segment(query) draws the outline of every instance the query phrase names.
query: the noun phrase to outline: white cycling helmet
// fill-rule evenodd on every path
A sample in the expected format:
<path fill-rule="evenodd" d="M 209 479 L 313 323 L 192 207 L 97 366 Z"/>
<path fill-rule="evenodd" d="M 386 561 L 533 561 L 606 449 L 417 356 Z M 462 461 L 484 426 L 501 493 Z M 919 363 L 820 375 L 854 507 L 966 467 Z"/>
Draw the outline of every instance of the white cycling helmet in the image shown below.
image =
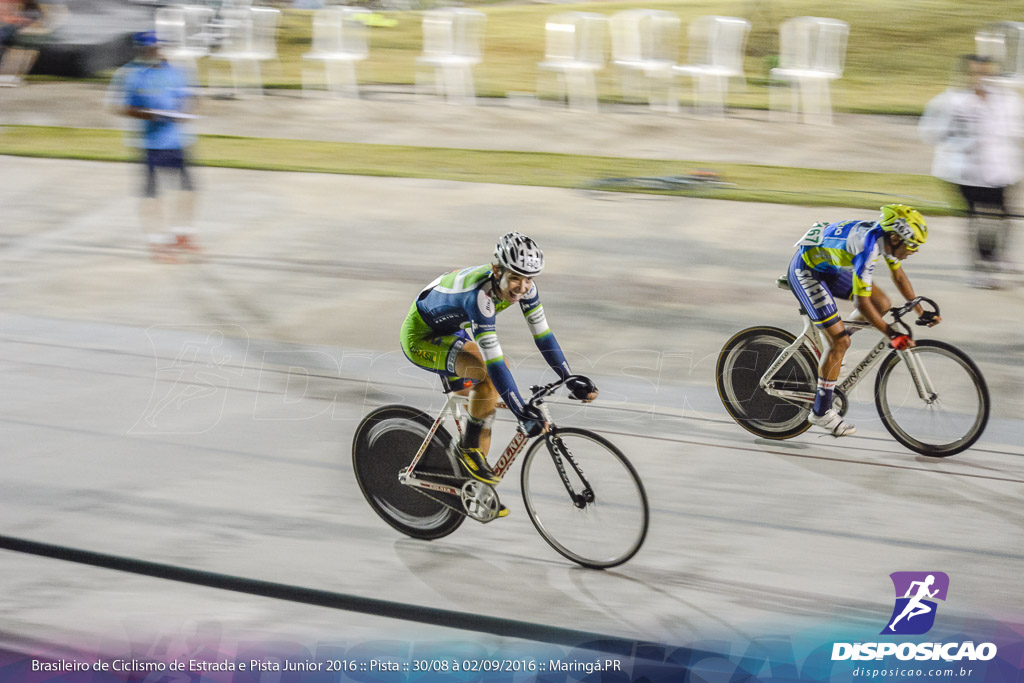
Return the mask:
<path fill-rule="evenodd" d="M 511 232 L 502 236 L 498 241 L 495 247 L 494 254 L 495 263 L 520 275 L 528 277 L 534 277 L 540 274 L 544 266 L 544 259 L 543 252 L 532 239 L 518 232 Z"/>

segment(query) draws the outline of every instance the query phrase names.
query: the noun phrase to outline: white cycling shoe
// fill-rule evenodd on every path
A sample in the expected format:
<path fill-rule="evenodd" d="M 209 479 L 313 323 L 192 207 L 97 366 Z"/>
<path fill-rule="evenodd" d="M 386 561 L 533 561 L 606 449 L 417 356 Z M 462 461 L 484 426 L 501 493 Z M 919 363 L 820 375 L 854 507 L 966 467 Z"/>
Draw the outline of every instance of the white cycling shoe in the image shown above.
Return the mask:
<path fill-rule="evenodd" d="M 837 438 L 854 434 L 856 431 L 856 427 L 839 415 L 836 410 L 830 408 L 821 416 L 817 416 L 812 411 L 808 418 L 808 422 L 813 425 L 823 428 Z"/>

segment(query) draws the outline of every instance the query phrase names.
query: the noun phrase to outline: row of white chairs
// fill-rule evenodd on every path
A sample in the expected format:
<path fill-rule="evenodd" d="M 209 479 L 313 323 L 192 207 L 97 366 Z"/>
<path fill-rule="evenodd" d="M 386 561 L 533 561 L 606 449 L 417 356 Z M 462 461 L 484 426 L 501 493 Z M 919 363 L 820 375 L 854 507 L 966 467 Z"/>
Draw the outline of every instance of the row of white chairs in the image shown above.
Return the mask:
<path fill-rule="evenodd" d="M 607 18 L 600 14 L 571 12 L 550 17 L 546 29 L 547 41 L 546 56 L 539 68 L 558 74 L 560 93 L 564 91 L 571 107 L 596 111 L 596 73 L 605 67 L 605 32 L 608 25 L 611 35 L 611 64 L 615 69 L 623 97 L 645 97 L 653 108 L 661 106 L 674 111 L 679 100 L 674 83 L 677 76 L 691 79 L 695 107 L 722 116 L 731 80 L 746 88 L 744 57 L 751 24 L 743 18 L 720 16 L 702 16 L 690 23 L 688 61 L 677 65 L 680 19 L 672 13 L 659 10 L 633 9 L 619 12 Z M 805 120 L 831 122 L 830 82 L 842 76 L 849 25 L 839 20 L 816 17 L 799 17 L 784 22 L 780 28 L 780 64 L 770 71 L 770 80 L 790 86 L 793 112 L 803 112 Z M 770 98 L 773 112 L 779 107 L 775 87 Z"/>
<path fill-rule="evenodd" d="M 660 10 L 634 9 L 619 12 L 609 18 L 596 13 L 568 12 L 549 17 L 545 27 L 546 41 L 545 59 L 539 63 L 538 92 L 545 92 L 544 73 L 554 75 L 556 92 L 574 109 L 597 111 L 597 73 L 606 67 L 607 32 L 610 25 L 612 58 L 623 97 L 644 96 L 652 106 L 676 110 L 679 98 L 674 85 L 676 75 L 692 79 L 695 106 L 722 116 L 730 80 L 737 80 L 745 87 L 744 54 L 751 23 L 738 17 L 703 16 L 689 24 L 689 62 L 676 64 L 681 20 L 672 13 Z M 780 64 L 770 72 L 770 79 L 790 85 L 792 111 L 804 113 L 804 119 L 831 123 L 830 82 L 843 74 L 848 28 L 844 21 L 814 17 L 801 17 L 782 23 Z M 447 8 L 426 13 L 423 21 L 424 53 L 416 62 L 435 69 L 435 87 L 451 100 L 473 100 L 472 67 L 481 61 L 480 37 L 486 17 L 475 10 Z M 770 98 L 774 112 L 778 97 Z"/>
<path fill-rule="evenodd" d="M 155 17 L 155 30 L 164 55 L 170 60 L 184 65 L 197 74 L 199 60 L 207 56 L 213 64 L 221 65 L 230 70 L 234 93 L 240 94 L 244 86 L 253 87 L 258 94 L 262 94 L 262 63 L 272 63 L 280 67 L 276 44 L 281 12 L 277 9 L 265 7 L 249 7 L 237 4 L 217 13 L 210 7 L 197 5 L 158 8 Z M 216 84 L 218 74 L 211 68 L 210 82 Z"/>
<path fill-rule="evenodd" d="M 690 23 L 688 62 L 676 64 L 681 20 L 673 14 L 662 10 L 631 9 L 607 17 L 596 13 L 568 12 L 550 17 L 546 23 L 546 58 L 539 63 L 538 92 L 547 92 L 543 74 L 554 75 L 556 93 L 574 109 L 597 110 L 597 73 L 610 64 L 616 72 L 623 97 L 644 97 L 652 107 L 677 108 L 676 76 L 692 79 L 694 105 L 720 116 L 724 111 L 730 80 L 745 87 L 744 54 L 751 23 L 736 17 L 704 16 Z M 246 79 L 260 90 L 262 80 L 261 63 L 277 62 L 276 37 L 281 14 L 277 9 L 258 7 L 225 10 L 216 15 L 206 6 L 184 6 L 157 10 L 156 29 L 167 56 L 196 69 L 201 57 L 229 65 L 236 93 Z M 848 26 L 839 20 L 800 16 L 783 23 L 780 29 L 780 62 L 770 73 L 770 79 L 791 85 L 791 108 L 808 118 L 831 121 L 829 82 L 842 76 Z M 473 68 L 482 61 L 481 44 L 486 18 L 480 11 L 462 8 L 446 8 L 423 13 L 423 52 L 417 59 L 417 93 L 430 90 L 454 102 L 474 101 Z M 308 94 L 318 86 L 314 64 L 322 67 L 322 84 L 328 91 L 359 96 L 355 65 L 369 56 L 365 20 L 371 12 L 359 7 L 331 6 L 314 12 L 312 49 L 303 56 L 303 89 Z M 610 26 L 611 61 L 605 57 Z M 770 101 L 774 112 L 778 107 L 775 87 Z"/>

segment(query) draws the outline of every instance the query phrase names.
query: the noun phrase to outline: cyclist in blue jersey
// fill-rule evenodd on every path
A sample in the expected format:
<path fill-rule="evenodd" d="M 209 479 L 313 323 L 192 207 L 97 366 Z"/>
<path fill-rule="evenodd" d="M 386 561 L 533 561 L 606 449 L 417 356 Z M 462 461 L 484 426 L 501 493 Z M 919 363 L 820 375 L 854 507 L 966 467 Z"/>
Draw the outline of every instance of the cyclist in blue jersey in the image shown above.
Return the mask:
<path fill-rule="evenodd" d="M 889 336 L 893 347 L 899 349 L 914 347 L 914 341 L 888 325 L 882 317 L 891 307 L 890 299 L 881 289 L 873 285 L 873 272 L 879 257 L 884 259 L 896 288 L 907 301 L 916 296 L 909 279 L 901 267 L 901 262 L 917 251 L 928 239 L 927 223 L 919 212 L 907 206 L 895 204 L 881 207 L 881 215 L 877 221 L 848 220 L 830 224 L 816 223 L 795 246 L 799 247 L 789 266 L 788 277 L 792 290 L 815 325 L 824 332 L 830 347 L 820 362 L 815 401 L 808 421 L 838 437 L 854 434 L 856 428 L 832 407 L 833 392 L 840 372 L 843 358 L 850 344 L 850 335 L 838 313 L 835 298 L 855 300 L 858 313 L 875 327 Z M 942 317 L 936 316 L 927 323 L 932 326 L 940 322 Z M 917 313 L 923 314 L 923 307 L 917 306 Z"/>
<path fill-rule="evenodd" d="M 495 248 L 493 263 L 445 273 L 423 289 L 412 306 L 402 328 L 401 341 L 404 353 L 415 365 L 440 375 L 449 390 L 469 395 L 468 414 L 459 451 L 460 464 L 469 476 L 489 484 L 497 483 L 497 478 L 485 460 L 491 440 L 491 427 L 499 396 L 519 420 L 522 429 L 531 436 L 546 432 L 548 427 L 539 412 L 526 405 L 504 360 L 495 327 L 495 315 L 518 302 L 538 348 L 550 367 L 563 379 L 573 373 L 547 323 L 534 278 L 541 273 L 544 263 L 543 253 L 533 240 L 517 232 L 510 232 L 500 238 Z M 599 394 L 593 382 L 586 377 L 576 377 L 565 383 L 574 398 L 587 403 Z"/>

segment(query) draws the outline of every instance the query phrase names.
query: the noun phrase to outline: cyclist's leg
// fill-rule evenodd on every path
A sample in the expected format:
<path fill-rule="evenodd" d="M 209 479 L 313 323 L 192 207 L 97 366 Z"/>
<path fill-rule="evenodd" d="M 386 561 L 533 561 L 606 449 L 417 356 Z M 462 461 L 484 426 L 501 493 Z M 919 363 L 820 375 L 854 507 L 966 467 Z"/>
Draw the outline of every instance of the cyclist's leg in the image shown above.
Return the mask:
<path fill-rule="evenodd" d="M 439 336 L 424 322 L 413 304 L 402 328 L 401 341 L 404 354 L 415 365 L 441 376 L 446 389 L 469 397 L 468 411 L 469 415 L 461 444 L 464 449 L 481 448 L 485 456 L 490 444 L 490 428 L 499 395 L 490 381 L 479 349 L 464 331 Z M 470 380 L 471 387 L 466 387 L 464 380 Z"/>
<path fill-rule="evenodd" d="M 819 369 L 819 378 L 825 378 L 833 381 L 838 378 L 843 357 L 849 346 L 849 339 L 837 308 L 835 296 L 847 298 L 852 291 L 849 275 L 844 273 L 832 274 L 821 273 L 812 269 L 803 261 L 801 253 L 797 252 L 790 264 L 788 278 L 791 284 L 791 290 L 814 325 L 824 332 L 829 346 L 827 353 L 823 354 Z M 833 297 L 833 288 L 838 290 Z"/>
<path fill-rule="evenodd" d="M 469 417 L 464 434 L 463 446 L 467 448 L 479 447 L 485 457 L 489 450 L 491 439 L 491 426 L 499 397 L 497 390 L 489 378 L 480 350 L 475 342 L 467 342 L 460 349 L 455 359 L 455 374 L 478 382 L 469 391 L 468 413 Z"/>
<path fill-rule="evenodd" d="M 440 376 L 443 390 L 464 396 L 468 395 L 478 379 L 458 375 L 456 369 L 456 360 L 464 347 L 468 344 L 473 344 L 467 334 L 461 330 L 449 335 L 439 335 L 422 320 L 414 303 L 401 329 L 401 345 L 404 354 L 410 362 L 424 370 Z"/>
<path fill-rule="evenodd" d="M 809 419 L 812 423 L 824 427 L 838 437 L 853 432 L 853 426 L 841 419 L 832 409 L 832 401 L 835 385 L 841 370 L 842 360 L 850 344 L 849 336 L 839 314 L 830 284 L 837 285 L 844 293 L 849 284 L 844 282 L 841 273 L 830 276 L 813 270 L 804 261 L 799 250 L 791 262 L 788 275 L 792 291 L 815 326 L 823 331 L 829 347 L 820 364 L 814 404 Z"/>
<path fill-rule="evenodd" d="M 851 344 L 850 336 L 845 325 L 839 316 L 834 299 L 853 300 L 853 277 L 851 271 L 843 270 L 837 273 L 825 274 L 822 278 L 823 284 L 834 298 L 828 310 L 836 310 L 835 316 L 825 324 L 820 326 L 828 346 L 827 352 L 823 354 L 818 375 L 828 384 L 827 408 L 831 407 L 832 389 L 841 372 L 843 359 Z"/>

